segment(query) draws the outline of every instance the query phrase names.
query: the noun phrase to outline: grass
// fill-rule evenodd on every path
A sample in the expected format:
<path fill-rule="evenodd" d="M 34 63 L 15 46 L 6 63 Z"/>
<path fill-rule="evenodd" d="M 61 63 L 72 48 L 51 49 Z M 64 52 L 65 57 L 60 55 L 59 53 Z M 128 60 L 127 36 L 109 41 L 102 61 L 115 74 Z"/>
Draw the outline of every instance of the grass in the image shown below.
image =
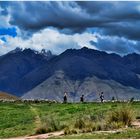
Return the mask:
<path fill-rule="evenodd" d="M 111 103 L 112 102 L 108 103 L 83 103 L 85 104 L 77 103 L 71 104 L 49 103 L 43 103 L 33 104 L 25 103 L 0 103 L 0 138 L 18 137 L 20 136 L 31 135 L 37 133 L 44 133 L 50 131 L 54 131 L 63 129 L 67 129 L 67 131 L 71 130 L 71 133 L 76 133 L 73 135 L 68 135 L 61 137 L 64 138 L 110 138 L 108 137 L 113 138 L 111 137 L 117 138 L 121 138 L 122 133 L 116 134 L 106 134 L 86 133 L 91 130 L 90 129 L 86 129 L 84 134 L 79 134 L 79 131 L 77 127 L 73 129 L 71 129 L 76 122 L 76 121 L 79 116 L 83 116 L 86 115 L 86 118 L 83 119 L 88 121 L 88 119 L 92 120 L 94 122 L 101 122 L 101 121 L 106 119 L 106 115 L 111 111 L 115 110 L 120 107 L 121 107 L 127 103 L 115 103 L 117 102 Z M 132 102 L 131 105 L 132 109 L 135 110 L 136 116 L 139 117 L 140 115 L 140 102 Z M 128 135 L 132 133 L 132 138 L 135 137 L 133 136 L 138 137 L 139 132 L 140 131 L 131 129 L 129 130 L 124 132 L 124 138 L 129 137 Z M 96 124 L 99 130 L 102 124 Z M 121 124 L 113 124 L 113 126 L 116 125 L 116 127 Z M 36 118 L 40 119 L 39 120 L 38 123 Z M 96 129 L 93 126 L 92 129 Z M 52 129 L 53 127 L 53 130 L 49 130 L 47 129 Z M 86 125 L 88 124 L 87 122 Z M 87 126 L 90 127 L 92 126 Z M 140 134 L 139 137 L 140 139 Z"/>
<path fill-rule="evenodd" d="M 35 128 L 34 121 L 34 115 L 31 111 L 30 113 L 30 107 L 26 104 L 20 104 L 4 103 L 0 103 L 0 138 L 4 138 L 20 136 L 31 134 L 33 133 L 33 129 Z"/>

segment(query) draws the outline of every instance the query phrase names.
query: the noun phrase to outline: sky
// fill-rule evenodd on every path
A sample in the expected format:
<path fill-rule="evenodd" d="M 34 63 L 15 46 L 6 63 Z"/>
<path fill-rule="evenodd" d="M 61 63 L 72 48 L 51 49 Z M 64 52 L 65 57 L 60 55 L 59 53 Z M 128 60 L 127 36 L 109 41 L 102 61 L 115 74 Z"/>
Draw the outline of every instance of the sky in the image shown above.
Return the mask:
<path fill-rule="evenodd" d="M 66 49 L 73 48 L 79 49 L 85 46 L 93 49 L 105 51 L 109 53 L 116 53 L 121 55 L 125 55 L 129 53 L 140 53 L 140 2 L 113 1 L 109 2 L 103 1 L 46 1 L 39 2 L 33 1 L 26 1 L 22 2 L 20 1 L 10 2 L 6 1 L 4 2 L 0 1 L 0 56 L 18 47 L 23 48 L 29 48 L 34 49 L 39 51 L 42 49 L 51 50 L 55 54 L 59 54 L 66 50 Z"/>

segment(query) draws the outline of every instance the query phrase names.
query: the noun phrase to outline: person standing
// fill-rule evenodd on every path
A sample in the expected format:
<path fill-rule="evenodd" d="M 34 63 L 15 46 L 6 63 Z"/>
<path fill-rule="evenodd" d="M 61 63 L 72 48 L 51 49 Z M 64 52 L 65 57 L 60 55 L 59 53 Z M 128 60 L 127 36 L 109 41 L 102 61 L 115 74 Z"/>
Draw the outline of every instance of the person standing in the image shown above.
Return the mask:
<path fill-rule="evenodd" d="M 82 102 L 83 104 L 84 100 L 84 96 L 83 94 L 80 98 L 80 102 Z"/>
<path fill-rule="evenodd" d="M 67 103 L 67 93 L 65 91 L 63 99 L 63 103 Z"/>

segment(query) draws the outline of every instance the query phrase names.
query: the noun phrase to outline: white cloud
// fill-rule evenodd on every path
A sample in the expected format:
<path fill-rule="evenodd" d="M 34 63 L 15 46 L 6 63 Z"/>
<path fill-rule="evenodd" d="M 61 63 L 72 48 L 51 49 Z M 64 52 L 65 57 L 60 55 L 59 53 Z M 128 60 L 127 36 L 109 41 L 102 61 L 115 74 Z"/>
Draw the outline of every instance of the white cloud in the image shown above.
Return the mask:
<path fill-rule="evenodd" d="M 4 9 L 0 6 L 0 28 L 6 27 L 6 28 L 11 26 L 9 23 L 10 19 L 10 15 L 2 15 L 1 13 L 3 10 Z"/>
<path fill-rule="evenodd" d="M 2 40 L 0 40 L 0 45 L 3 45 L 4 43 L 4 41 Z"/>
<path fill-rule="evenodd" d="M 53 53 L 58 54 L 69 48 L 80 48 L 84 46 L 86 46 L 90 48 L 95 48 L 88 42 L 91 40 L 97 41 L 96 40 L 96 38 L 94 34 L 86 32 L 81 34 L 68 35 L 60 33 L 59 31 L 53 28 L 46 28 L 48 29 L 41 30 L 41 31 L 34 34 L 33 35 L 33 36 L 25 40 L 20 36 L 18 36 L 14 38 L 10 36 L 5 36 L 6 40 L 7 40 L 2 46 L 0 49 L 0 54 L 2 54 L 14 49 L 17 47 L 26 48 L 31 48 L 36 50 L 40 50 L 44 48 L 47 50 L 51 50 Z M 5 46 L 7 47 L 4 47 Z"/>
<path fill-rule="evenodd" d="M 4 54 L 11 50 L 11 48 L 4 46 L 6 45 L 4 41 L 0 39 L 0 55 Z"/>

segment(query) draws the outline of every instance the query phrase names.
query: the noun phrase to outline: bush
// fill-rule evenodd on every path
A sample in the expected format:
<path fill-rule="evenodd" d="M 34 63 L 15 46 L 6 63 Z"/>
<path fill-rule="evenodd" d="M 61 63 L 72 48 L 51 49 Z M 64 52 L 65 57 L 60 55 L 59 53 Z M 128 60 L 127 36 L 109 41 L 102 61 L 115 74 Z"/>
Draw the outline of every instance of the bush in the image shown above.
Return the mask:
<path fill-rule="evenodd" d="M 130 108 L 132 107 L 126 106 L 122 106 L 122 107 L 112 111 L 108 114 L 107 119 L 107 124 L 110 124 L 116 122 L 117 123 L 121 123 L 125 126 L 130 126 L 131 125 L 134 118 L 134 111 Z"/>
<path fill-rule="evenodd" d="M 64 130 L 64 134 L 66 135 L 71 134 L 77 134 L 79 132 L 75 129 L 71 129 L 68 127 L 67 126 Z"/>
<path fill-rule="evenodd" d="M 95 131 L 96 130 L 96 126 L 94 124 L 92 127 L 92 131 Z"/>
<path fill-rule="evenodd" d="M 60 122 L 52 118 L 50 122 L 48 123 L 50 123 L 50 127 L 55 131 L 60 129 Z"/>
<path fill-rule="evenodd" d="M 112 122 L 109 124 L 107 124 L 106 129 L 108 130 L 112 129 L 110 130 L 114 129 L 118 129 L 123 127 L 125 125 L 121 122 Z"/>
<path fill-rule="evenodd" d="M 71 134 L 71 131 L 69 127 L 66 127 L 64 130 L 64 134 L 66 135 Z"/>
<path fill-rule="evenodd" d="M 39 127 L 38 129 L 37 127 L 35 134 L 42 134 L 47 133 L 47 131 L 45 127 Z"/>
<path fill-rule="evenodd" d="M 60 123 L 61 122 L 56 119 L 52 117 L 48 117 L 46 120 L 46 126 L 45 124 L 47 132 L 51 132 L 64 129 L 66 126 L 64 124 L 60 124 Z"/>
<path fill-rule="evenodd" d="M 97 115 L 90 115 L 90 119 L 93 121 L 97 120 Z"/>
<path fill-rule="evenodd" d="M 105 130 L 105 124 L 100 122 L 96 122 L 98 123 L 95 123 L 95 131 L 98 131 Z"/>
<path fill-rule="evenodd" d="M 136 119 L 140 119 L 140 116 L 136 116 Z"/>
<path fill-rule="evenodd" d="M 80 118 L 76 119 L 75 126 L 74 124 L 75 128 L 81 129 L 85 128 L 86 125 L 84 120 L 83 119 L 79 117 Z"/>
<path fill-rule="evenodd" d="M 73 134 L 78 134 L 78 131 L 76 129 L 72 129 L 71 132 Z"/>
<path fill-rule="evenodd" d="M 103 130 L 105 129 L 105 125 L 104 122 L 100 122 L 96 120 L 96 122 L 95 122 L 91 119 L 94 119 L 90 117 L 92 116 L 88 117 L 90 118 L 84 117 L 84 119 L 79 117 L 80 118 L 76 119 L 76 121 L 74 125 L 74 127 L 79 129 L 83 131 L 80 131 L 84 133 L 89 132 Z"/>

